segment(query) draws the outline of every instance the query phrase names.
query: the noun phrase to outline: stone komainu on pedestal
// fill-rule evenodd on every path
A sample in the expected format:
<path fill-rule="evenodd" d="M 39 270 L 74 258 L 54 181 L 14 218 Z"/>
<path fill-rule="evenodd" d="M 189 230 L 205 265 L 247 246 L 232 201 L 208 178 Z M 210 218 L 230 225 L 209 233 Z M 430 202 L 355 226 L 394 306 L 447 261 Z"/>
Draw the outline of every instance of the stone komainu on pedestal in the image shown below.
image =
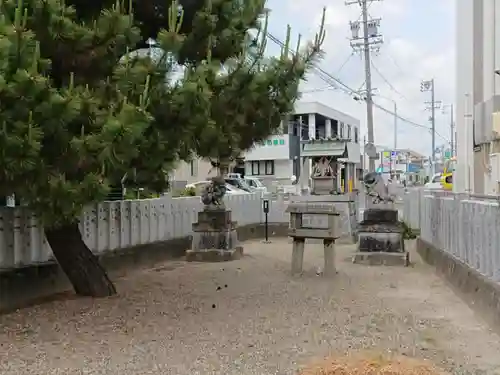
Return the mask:
<path fill-rule="evenodd" d="M 368 196 L 371 197 L 371 201 L 367 201 L 367 209 L 364 211 L 363 220 L 358 226 L 358 251 L 353 258 L 354 263 L 382 264 L 387 265 L 402 265 L 407 266 L 409 263 L 409 254 L 405 251 L 404 242 L 404 229 L 402 224 L 398 219 L 398 210 L 393 207 L 392 198 L 388 195 L 388 190 L 380 174 L 373 172 L 367 174 L 364 178 L 364 182 Z"/>
<path fill-rule="evenodd" d="M 359 243 L 358 250 L 361 252 L 378 252 L 399 253 L 404 252 L 404 242 L 403 238 L 404 230 L 403 225 L 398 220 L 398 211 L 393 209 L 377 208 L 365 210 L 363 220 L 358 227 Z"/>
<path fill-rule="evenodd" d="M 203 210 L 198 213 L 198 222 L 193 224 L 192 247 L 186 254 L 187 261 L 210 261 L 212 262 L 233 260 L 241 257 L 243 253 L 243 248 L 239 245 L 237 233 L 237 223 L 231 219 L 231 211 L 225 208 L 223 200 L 226 191 L 224 178 L 219 177 L 215 177 L 202 193 L 201 199 L 205 206 Z"/>
<path fill-rule="evenodd" d="M 221 177 L 215 177 L 211 179 L 211 182 L 204 189 L 201 195 L 202 202 L 205 206 L 222 207 L 224 206 L 223 198 L 226 192 L 225 180 Z"/>
<path fill-rule="evenodd" d="M 231 219 L 231 211 L 223 208 L 206 207 L 204 210 L 198 213 L 198 222 L 193 224 L 192 248 L 187 251 L 187 261 L 209 261 L 213 262 L 239 259 L 243 253 L 243 248 L 239 244 L 236 228 L 237 228 L 237 223 Z"/>

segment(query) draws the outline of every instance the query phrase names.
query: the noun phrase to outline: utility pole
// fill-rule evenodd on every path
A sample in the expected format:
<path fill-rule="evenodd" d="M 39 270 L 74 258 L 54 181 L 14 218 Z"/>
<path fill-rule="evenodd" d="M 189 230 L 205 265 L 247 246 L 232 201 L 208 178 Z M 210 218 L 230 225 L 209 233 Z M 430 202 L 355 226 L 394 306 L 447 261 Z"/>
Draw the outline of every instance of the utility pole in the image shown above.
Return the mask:
<path fill-rule="evenodd" d="M 455 154 L 456 138 L 455 126 L 454 117 L 454 106 L 455 105 L 451 104 L 443 107 L 443 113 L 445 113 L 445 109 L 448 108 L 450 109 L 450 125 L 449 123 L 450 129 L 450 156 L 453 157 L 457 154 Z"/>
<path fill-rule="evenodd" d="M 454 138 L 455 134 L 454 127 L 455 129 L 454 116 L 454 106 L 455 105 L 451 104 L 450 115 L 450 145 L 451 157 L 454 157 L 455 155 L 454 149 L 456 140 Z"/>
<path fill-rule="evenodd" d="M 421 92 L 431 92 L 431 101 L 425 104 L 430 104 L 430 108 L 426 108 L 431 110 L 431 115 L 430 119 L 431 125 L 432 148 L 431 165 L 431 171 L 434 175 L 436 168 L 436 153 L 435 134 L 436 136 L 435 127 L 435 109 L 441 107 L 441 102 L 436 102 L 435 97 L 435 83 L 434 79 L 426 81 L 422 81 L 420 87 Z"/>
<path fill-rule="evenodd" d="M 363 145 L 364 143 L 363 150 L 363 173 L 365 173 L 366 169 L 366 146 L 367 142 L 366 137 L 365 135 L 363 138 Z"/>
<path fill-rule="evenodd" d="M 379 34 L 378 29 L 380 25 L 380 19 L 369 19 L 368 10 L 368 4 L 378 0 L 348 0 L 345 5 L 357 4 L 361 6 L 362 16 L 362 22 L 357 21 L 350 22 L 350 26 L 352 34 L 351 43 L 351 47 L 358 52 L 363 52 L 364 56 L 367 113 L 368 143 L 370 149 L 368 153 L 369 159 L 369 165 L 368 172 L 375 172 L 375 155 L 376 153 L 374 143 L 374 129 L 373 108 L 371 67 L 370 52 L 374 49 L 378 50 L 378 46 L 383 42 L 382 36 Z M 363 35 L 360 37 L 361 22 L 363 27 Z"/>
<path fill-rule="evenodd" d="M 397 104 L 394 100 L 394 151 L 398 150 L 397 149 L 397 138 L 398 124 L 397 105 Z"/>

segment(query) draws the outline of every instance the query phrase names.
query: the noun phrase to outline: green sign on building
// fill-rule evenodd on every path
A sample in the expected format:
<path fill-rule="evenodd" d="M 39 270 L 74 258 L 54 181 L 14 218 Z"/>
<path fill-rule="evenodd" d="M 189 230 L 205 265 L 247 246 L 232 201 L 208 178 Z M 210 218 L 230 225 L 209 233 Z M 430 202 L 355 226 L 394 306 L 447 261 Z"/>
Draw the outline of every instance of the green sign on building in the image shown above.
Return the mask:
<path fill-rule="evenodd" d="M 285 140 L 283 139 L 274 139 L 272 140 L 267 140 L 260 143 L 264 146 L 266 145 L 269 146 L 276 146 L 281 145 L 281 146 L 285 145 Z"/>

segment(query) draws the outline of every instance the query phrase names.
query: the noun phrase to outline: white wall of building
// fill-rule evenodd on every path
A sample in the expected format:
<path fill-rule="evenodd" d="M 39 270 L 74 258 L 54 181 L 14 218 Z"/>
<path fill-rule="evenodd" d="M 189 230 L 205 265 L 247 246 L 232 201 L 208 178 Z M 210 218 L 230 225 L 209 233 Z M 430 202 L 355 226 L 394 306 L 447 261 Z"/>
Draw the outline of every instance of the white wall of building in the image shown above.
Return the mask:
<path fill-rule="evenodd" d="M 199 158 L 195 158 L 190 162 L 180 162 L 174 171 L 171 176 L 171 180 L 173 180 L 182 183 L 192 183 L 205 180 L 209 177 L 214 176 L 216 172 L 210 173 L 212 168 L 211 163 L 203 159 Z"/>
<path fill-rule="evenodd" d="M 283 135 L 274 135 L 272 136 L 261 144 L 255 144 L 253 148 L 249 150 L 245 154 L 245 160 L 289 160 L 290 154 L 289 147 L 289 137 L 288 133 Z"/>
<path fill-rule="evenodd" d="M 290 160 L 256 160 L 252 161 L 245 161 L 245 175 L 259 178 L 272 179 L 290 179 L 293 173 L 293 162 Z"/>
<path fill-rule="evenodd" d="M 474 70 L 474 24 L 473 20 L 474 16 L 473 11 L 476 6 L 474 1 L 466 0 L 457 0 L 456 5 L 456 104 L 457 158 L 457 164 L 453 187 L 456 192 L 465 192 L 473 189 L 473 177 L 474 173 L 473 152 L 473 120 L 472 116 L 473 102 Z"/>
<path fill-rule="evenodd" d="M 456 0 L 456 115 L 457 137 L 457 168 L 454 178 L 454 189 L 459 192 L 474 191 L 481 193 L 490 193 L 491 187 L 497 183 L 492 180 L 490 171 L 491 163 L 489 153 L 491 152 L 489 143 L 481 144 L 478 151 L 474 153 L 473 124 L 476 117 L 476 131 L 478 124 L 484 123 L 485 127 L 481 131 L 481 138 L 491 138 L 492 114 L 499 110 L 494 108 L 492 97 L 500 94 L 500 77 L 494 71 L 500 69 L 500 0 Z M 481 103 L 487 103 L 484 108 L 480 107 Z"/>
<path fill-rule="evenodd" d="M 351 116 L 319 102 L 300 102 L 300 101 L 295 104 L 294 112 L 300 114 L 318 113 L 326 117 L 332 118 L 337 120 L 340 122 L 349 124 L 357 128 L 359 135 L 360 122 L 359 120 Z"/>

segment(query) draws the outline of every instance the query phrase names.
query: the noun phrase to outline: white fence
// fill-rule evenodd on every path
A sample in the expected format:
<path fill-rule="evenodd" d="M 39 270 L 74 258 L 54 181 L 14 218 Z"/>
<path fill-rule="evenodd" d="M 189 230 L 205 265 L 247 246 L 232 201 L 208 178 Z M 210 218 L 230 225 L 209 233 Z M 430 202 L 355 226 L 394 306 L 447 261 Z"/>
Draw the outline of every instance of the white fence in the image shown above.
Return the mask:
<path fill-rule="evenodd" d="M 495 282 L 500 282 L 500 197 L 483 197 L 420 189 L 411 189 L 405 194 L 403 215 L 406 223 L 413 229 L 419 229 L 421 239 L 439 249 L 448 253 Z"/>
<path fill-rule="evenodd" d="M 156 199 L 150 199 L 103 202 L 88 208 L 81 217 L 80 228 L 85 242 L 95 253 L 100 254 L 119 249 L 185 237 L 191 233 L 192 223 L 197 220 L 197 213 L 203 208 L 199 197 L 174 198 L 164 197 Z M 52 252 L 45 238 L 44 231 L 33 214 L 24 208 L 2 208 L 0 212 L 0 269 L 9 269 L 47 262 L 52 258 Z M 258 223 L 262 221 L 261 194 L 227 195 L 226 204 L 232 210 L 234 219 L 241 225 Z M 271 214 L 271 218 L 284 220 L 284 216 Z M 278 201 L 272 206 L 279 211 L 277 206 L 284 203 Z"/>
<path fill-rule="evenodd" d="M 103 202 L 90 207 L 85 211 L 80 222 L 80 229 L 85 242 L 94 253 L 100 254 L 124 248 L 187 237 L 192 233 L 192 225 L 197 219 L 197 213 L 203 208 L 199 197 L 185 197 L 181 198 L 161 197 L 163 198 Z M 48 262 L 52 259 L 52 251 L 46 240 L 43 229 L 34 215 L 28 209 L 5 207 L 0 210 L 0 271 Z M 230 195 L 225 196 L 226 206 L 232 211 L 233 219 L 240 225 L 262 224 L 265 220 L 262 208 L 262 193 Z M 289 193 L 265 197 L 270 199 L 270 211 L 267 218 L 270 223 L 287 223 L 290 217 L 285 208 L 292 197 Z M 341 216 L 344 234 L 350 234 L 352 229 L 351 225 L 352 218 L 343 210 L 349 207 L 345 204 L 341 204 Z M 322 217 L 303 218 L 312 224 L 321 226 Z"/>

